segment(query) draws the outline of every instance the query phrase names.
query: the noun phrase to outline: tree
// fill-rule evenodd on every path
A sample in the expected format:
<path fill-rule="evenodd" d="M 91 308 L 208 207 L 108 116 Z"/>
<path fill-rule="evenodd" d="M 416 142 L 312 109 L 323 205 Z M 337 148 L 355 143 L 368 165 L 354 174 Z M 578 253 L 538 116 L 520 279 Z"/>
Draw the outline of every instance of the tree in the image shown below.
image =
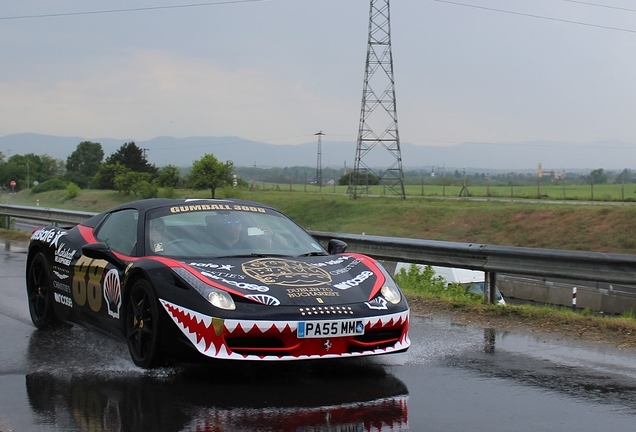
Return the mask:
<path fill-rule="evenodd" d="M 371 173 L 363 173 L 358 179 L 358 184 L 363 185 L 376 185 L 380 184 L 379 178 L 375 175 Z M 352 180 L 353 172 L 344 175 L 340 177 L 338 184 L 341 185 L 350 185 Z"/>
<path fill-rule="evenodd" d="M 114 178 L 114 187 L 120 192 L 124 192 L 125 195 L 129 195 L 131 191 L 136 197 L 139 193 L 142 198 L 154 198 L 157 194 L 157 186 L 150 182 L 151 173 L 146 173 L 134 172 L 124 167 L 122 167 L 121 171 L 116 174 Z"/>
<path fill-rule="evenodd" d="M 189 175 L 189 184 L 196 189 L 201 189 L 210 188 L 212 198 L 215 198 L 215 190 L 220 187 L 226 184 L 232 184 L 233 163 L 230 161 L 223 163 L 219 162 L 213 154 L 205 154 L 202 158 L 194 162 L 192 169 Z"/>
<path fill-rule="evenodd" d="M 608 179 L 608 178 L 607 174 L 603 171 L 605 170 L 601 168 L 602 169 L 596 169 L 591 172 L 589 177 L 592 184 L 602 184 L 607 183 Z"/>
<path fill-rule="evenodd" d="M 65 177 L 82 187 L 86 188 L 92 178 L 96 175 L 100 168 L 104 157 L 104 152 L 100 143 L 84 141 L 79 144 L 74 152 L 66 159 L 66 168 L 67 172 Z"/>
<path fill-rule="evenodd" d="M 162 187 L 169 187 L 176 188 L 179 184 L 180 170 L 177 166 L 169 164 L 159 169 L 157 180 L 158 185 Z"/>
<path fill-rule="evenodd" d="M 123 191 L 124 195 L 129 195 L 135 184 L 136 183 L 141 180 L 141 175 L 143 174 L 148 175 L 144 173 L 135 172 L 124 167 L 120 166 L 121 168 L 114 177 L 113 182 L 114 187 L 121 193 Z"/>
<path fill-rule="evenodd" d="M 7 187 L 11 181 L 15 181 L 18 185 L 17 190 L 29 188 L 35 181 L 42 182 L 61 175 L 64 169 L 64 162 L 53 158 L 47 155 L 40 156 L 32 153 L 22 155 L 14 155 L 9 158 L 7 162 L 0 163 L 0 183 Z"/>
<path fill-rule="evenodd" d="M 116 163 L 112 164 L 104 163 L 100 168 L 96 175 L 91 179 L 90 183 L 90 187 L 97 189 L 115 189 L 114 180 L 117 175 L 123 172 L 128 169 L 120 163 Z"/>
<path fill-rule="evenodd" d="M 105 163 L 110 165 L 118 163 L 135 172 L 146 172 L 152 174 L 153 176 L 157 174 L 157 169 L 155 165 L 148 162 L 142 149 L 133 142 L 129 142 L 122 145 L 116 152 L 112 154 L 106 159 Z"/>

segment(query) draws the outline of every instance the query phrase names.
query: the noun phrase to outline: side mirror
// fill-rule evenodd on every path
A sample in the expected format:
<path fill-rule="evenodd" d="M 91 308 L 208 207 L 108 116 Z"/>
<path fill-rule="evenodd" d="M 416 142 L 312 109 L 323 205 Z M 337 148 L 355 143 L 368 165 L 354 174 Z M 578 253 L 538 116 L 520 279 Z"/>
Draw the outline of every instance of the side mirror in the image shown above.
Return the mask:
<path fill-rule="evenodd" d="M 119 259 L 109 247 L 105 243 L 99 242 L 85 245 L 82 248 L 82 254 L 90 258 L 95 259 L 101 259 L 105 260 L 120 269 L 125 269 L 126 263 Z"/>
<path fill-rule="evenodd" d="M 348 246 L 346 242 L 336 239 L 331 239 L 330 241 L 329 239 L 327 250 L 330 255 L 333 255 L 345 252 Z"/>

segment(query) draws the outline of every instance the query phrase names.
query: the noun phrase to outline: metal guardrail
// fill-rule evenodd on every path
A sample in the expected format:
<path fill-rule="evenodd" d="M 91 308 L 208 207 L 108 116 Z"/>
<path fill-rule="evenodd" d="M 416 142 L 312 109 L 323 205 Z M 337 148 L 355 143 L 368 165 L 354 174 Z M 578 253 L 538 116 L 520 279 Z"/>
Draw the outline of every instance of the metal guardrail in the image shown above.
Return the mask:
<path fill-rule="evenodd" d="M 42 221 L 48 221 L 57 224 L 65 224 L 76 225 L 88 219 L 97 213 L 48 208 L 0 204 L 0 215 L 9 218 L 19 218 Z M 11 226 L 9 223 L 5 226 Z"/>
<path fill-rule="evenodd" d="M 346 242 L 349 250 L 366 254 L 378 259 L 395 262 L 400 261 L 411 263 L 461 268 L 484 271 L 486 275 L 487 290 L 486 297 L 488 301 L 494 303 L 496 298 L 497 274 L 503 274 L 536 278 L 553 278 L 616 284 L 633 285 L 636 280 L 636 255 L 515 247 L 468 243 L 423 240 L 387 237 L 319 232 L 311 232 L 320 241 L 325 243 L 333 237 Z M 633 301 L 620 298 L 618 303 L 624 303 L 621 313 L 634 307 Z"/>
<path fill-rule="evenodd" d="M 348 244 L 348 250 L 366 254 L 377 259 L 464 268 L 483 271 L 492 274 L 502 273 L 514 275 L 563 278 L 618 284 L 633 284 L 636 280 L 636 255 L 502 246 L 492 245 L 411 239 L 379 236 L 309 231 L 315 238 L 324 243 L 331 239 L 340 239 Z M 0 216 L 46 221 L 65 224 L 79 224 L 96 213 L 36 207 L 5 205 L 0 204 Z"/>
<path fill-rule="evenodd" d="M 636 255 L 515 247 L 480 244 L 411 239 L 364 235 L 318 232 L 311 232 L 319 241 L 327 241 L 331 238 L 336 238 L 344 241 L 349 245 L 348 250 L 364 253 L 378 259 L 479 270 L 491 273 L 502 273 L 516 275 L 563 278 L 619 284 L 633 284 L 636 280 Z"/>

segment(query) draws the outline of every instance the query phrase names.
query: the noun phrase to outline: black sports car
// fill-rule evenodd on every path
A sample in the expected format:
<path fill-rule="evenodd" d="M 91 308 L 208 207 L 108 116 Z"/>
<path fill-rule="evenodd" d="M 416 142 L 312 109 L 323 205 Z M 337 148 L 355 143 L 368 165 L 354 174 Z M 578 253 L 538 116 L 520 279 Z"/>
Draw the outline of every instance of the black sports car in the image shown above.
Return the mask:
<path fill-rule="evenodd" d="M 409 346 L 409 309 L 406 300 L 386 270 L 370 257 L 354 253 L 345 253 L 346 243 L 331 239 L 326 251 L 314 238 L 292 221 L 274 209 L 259 203 L 236 200 L 188 199 L 150 199 L 132 202 L 101 213 L 70 229 L 47 226 L 34 231 L 29 244 L 26 271 L 29 310 L 34 324 L 39 330 L 66 322 L 100 330 L 125 339 L 135 365 L 149 368 L 166 358 L 190 358 L 189 354 L 214 358 L 245 360 L 289 360 L 363 356 L 405 351 Z"/>

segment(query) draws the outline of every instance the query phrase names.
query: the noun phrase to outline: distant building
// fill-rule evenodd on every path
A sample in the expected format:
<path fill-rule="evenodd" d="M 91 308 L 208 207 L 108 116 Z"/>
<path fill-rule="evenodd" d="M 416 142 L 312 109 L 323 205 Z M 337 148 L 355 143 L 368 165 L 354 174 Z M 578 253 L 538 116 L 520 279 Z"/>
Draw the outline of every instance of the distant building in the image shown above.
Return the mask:
<path fill-rule="evenodd" d="M 540 178 L 546 177 L 558 180 L 563 179 L 565 179 L 565 173 L 563 172 L 557 172 L 553 170 L 548 171 L 544 171 L 542 167 L 542 163 L 538 164 L 537 176 Z"/>

